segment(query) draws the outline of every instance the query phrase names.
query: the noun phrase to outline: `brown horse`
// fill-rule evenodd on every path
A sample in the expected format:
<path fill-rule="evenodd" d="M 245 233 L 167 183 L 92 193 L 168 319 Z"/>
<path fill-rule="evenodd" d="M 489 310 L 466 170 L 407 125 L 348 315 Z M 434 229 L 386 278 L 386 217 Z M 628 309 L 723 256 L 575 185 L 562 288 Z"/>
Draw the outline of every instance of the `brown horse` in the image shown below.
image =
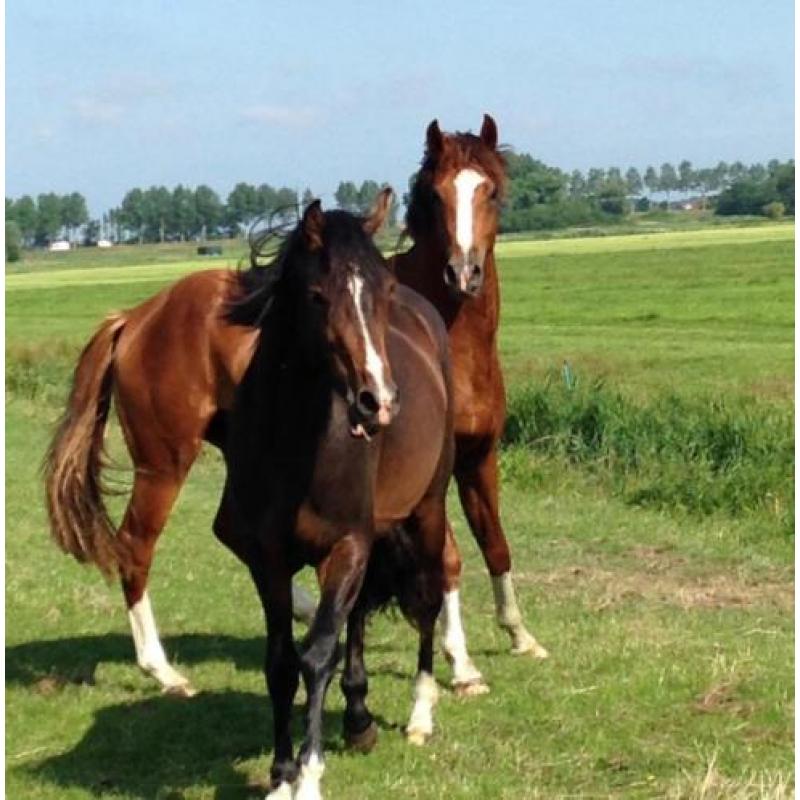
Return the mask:
<path fill-rule="evenodd" d="M 274 746 L 270 797 L 289 797 L 296 781 L 295 798 L 318 798 L 322 770 L 322 713 L 326 691 L 335 669 L 339 636 L 347 621 L 347 661 L 342 683 L 346 698 L 345 734 L 352 743 L 370 747 L 377 731 L 365 703 L 367 684 L 363 661 L 364 617 L 369 608 L 395 596 L 420 633 L 415 703 L 406 733 L 411 741 L 421 743 L 432 732 L 434 628 L 443 601 L 443 552 L 446 528 L 445 503 L 453 456 L 452 405 L 447 334 L 437 312 L 420 295 L 397 284 L 369 235 L 375 224 L 341 211 L 323 212 L 315 200 L 255 289 L 230 307 L 229 320 L 261 329 L 255 352 L 237 390 L 224 451 L 229 472 L 222 505 L 239 538 L 238 551 L 248 565 L 264 608 L 267 626 L 266 680 L 273 706 Z M 320 602 L 299 655 L 292 638 L 291 576 L 305 564 L 316 567 L 321 590 Z M 295 763 L 290 728 L 291 710 L 301 672 L 306 688 L 306 736 Z"/>
<path fill-rule="evenodd" d="M 71 395 L 46 459 L 46 494 L 52 534 L 58 546 L 81 561 L 97 564 L 107 575 L 120 574 L 139 666 L 154 676 L 166 691 L 193 694 L 189 681 L 169 664 L 159 638 L 147 588 L 155 546 L 178 494 L 204 441 L 220 445 L 234 391 L 252 355 L 258 331 L 228 324 L 222 316 L 227 303 L 242 291 L 234 273 L 222 269 L 193 273 L 137 307 L 109 317 L 88 343 L 76 367 Z M 499 300 L 492 246 L 497 228 L 497 208 L 505 178 L 494 122 L 486 116 L 480 136 L 442 135 L 435 123 L 429 125 L 426 158 L 412 194 L 408 223 L 416 242 L 410 253 L 396 257 L 399 276 L 435 305 L 447 322 L 454 363 L 456 416 L 461 467 L 456 475 L 471 525 L 486 557 L 495 591 L 498 620 L 511 634 L 515 651 L 546 654 L 525 629 L 513 593 L 507 544 L 497 516 L 496 442 L 502 426 L 504 394 L 495 341 Z M 105 510 L 101 483 L 102 443 L 112 395 L 134 467 L 133 490 L 118 533 Z M 472 693 L 485 690 L 481 675 L 468 658 L 460 616 L 458 586 L 461 564 L 451 529 L 447 532 L 446 565 L 447 589 L 443 614 L 445 650 L 452 665 L 454 685 Z M 465 286 L 478 296 L 461 297 L 448 285 L 459 279 L 457 235 L 468 236 L 465 212 L 470 214 L 475 253 L 483 251 L 481 265 Z M 215 534 L 235 552 L 235 533 L 222 515 L 214 526 Z M 315 607 L 310 597 L 295 591 L 294 614 L 309 619 Z M 469 211 L 465 204 L 465 178 L 475 186 Z"/>
<path fill-rule="evenodd" d="M 504 157 L 498 146 L 497 126 L 491 117 L 485 114 L 480 134 L 442 134 L 436 119 L 427 128 L 425 156 L 411 191 L 406 223 L 415 246 L 393 259 L 398 279 L 427 298 L 442 315 L 448 330 L 454 376 L 456 455 L 454 472 L 463 509 L 491 576 L 498 624 L 510 634 L 514 653 L 546 658 L 547 652 L 525 628 L 513 588 L 509 547 L 499 519 L 497 450 L 505 419 L 505 393 L 497 346 L 500 298 L 494 247 L 506 178 Z M 449 533 L 446 554 L 446 591 L 443 618 L 445 650 L 453 664 L 455 683 L 476 682 L 476 671 L 466 654 L 459 610 L 458 588 L 461 564 L 454 537 Z"/>

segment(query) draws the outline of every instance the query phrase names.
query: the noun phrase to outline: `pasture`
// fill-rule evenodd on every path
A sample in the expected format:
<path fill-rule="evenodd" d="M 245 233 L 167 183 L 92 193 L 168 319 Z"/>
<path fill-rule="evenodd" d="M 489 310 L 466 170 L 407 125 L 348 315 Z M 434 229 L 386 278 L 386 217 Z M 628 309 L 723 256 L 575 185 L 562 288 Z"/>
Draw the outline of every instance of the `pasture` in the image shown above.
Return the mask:
<path fill-rule="evenodd" d="M 377 748 L 367 757 L 345 752 L 340 730 L 343 701 L 334 684 L 327 711 L 325 792 L 335 798 L 559 798 L 563 797 L 786 798 L 793 796 L 793 226 L 772 225 L 615 237 L 503 242 L 497 249 L 504 303 L 500 339 L 514 424 L 503 455 L 502 517 L 512 546 L 520 600 L 530 627 L 552 656 L 542 663 L 511 655 L 493 620 L 491 588 L 454 497 L 450 509 L 465 561 L 463 602 L 469 649 L 493 689 L 488 696 L 462 700 L 443 690 L 431 743 L 420 750 L 407 745 L 400 729 L 410 710 L 417 638 L 400 617 L 377 616 L 369 627 L 367 649 L 371 707 L 381 727 Z M 80 348 L 106 311 L 135 304 L 182 274 L 222 262 L 160 259 L 145 247 L 139 264 L 113 262 L 80 267 L 77 256 L 6 277 L 6 787 L 9 798 L 247 798 L 262 795 L 271 727 L 262 674 L 263 630 L 259 604 L 245 570 L 209 532 L 221 485 L 220 458 L 208 448 L 197 462 L 160 543 L 151 583 L 152 599 L 167 651 L 203 692 L 190 701 L 163 696 L 137 668 L 120 590 L 60 554 L 48 539 L 38 469 Z M 626 435 L 627 459 L 611 434 L 613 415 L 644 421 Z M 125 464 L 118 433 L 113 427 L 108 442 L 116 463 Z M 450 673 L 437 653 L 436 673 L 443 685 Z M 130 478 L 120 469 L 110 474 L 122 489 Z M 714 460 L 707 441 L 725 452 Z"/>

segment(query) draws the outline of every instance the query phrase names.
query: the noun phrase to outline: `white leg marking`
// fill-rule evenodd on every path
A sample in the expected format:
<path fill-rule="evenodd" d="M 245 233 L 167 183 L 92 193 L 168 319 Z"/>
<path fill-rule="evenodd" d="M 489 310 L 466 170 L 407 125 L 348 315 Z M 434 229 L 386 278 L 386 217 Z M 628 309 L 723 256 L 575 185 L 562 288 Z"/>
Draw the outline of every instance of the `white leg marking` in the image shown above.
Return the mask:
<path fill-rule="evenodd" d="M 406 736 L 409 742 L 416 745 L 423 745 L 433 731 L 433 709 L 438 699 L 438 688 L 434 677 L 429 673 L 423 671 L 418 673 L 415 684 L 414 703 L 409 721 L 406 730 Z"/>
<path fill-rule="evenodd" d="M 148 594 L 146 590 L 141 599 L 128 610 L 129 618 L 135 646 L 138 665 L 146 672 L 157 679 L 165 692 L 172 692 L 191 696 L 195 694 L 187 679 L 169 664 L 160 641 Z"/>
<path fill-rule="evenodd" d="M 365 343 L 366 365 L 367 372 L 371 375 L 378 389 L 378 400 L 380 408 L 379 415 L 379 421 L 383 424 L 387 424 L 390 419 L 390 409 L 392 398 L 385 381 L 384 372 L 384 363 L 374 346 L 365 318 L 362 302 L 362 296 L 364 283 L 363 277 L 354 271 L 349 277 L 348 284 L 353 300 L 357 316 Z M 385 419 L 381 416 L 385 414 Z"/>
<path fill-rule="evenodd" d="M 454 185 L 456 192 L 456 241 L 466 262 L 472 247 L 474 227 L 473 218 L 473 199 L 476 188 L 485 181 L 485 177 L 473 169 L 462 169 L 454 179 Z M 469 264 L 465 266 L 460 277 L 461 288 L 465 289 L 470 276 Z"/>
<path fill-rule="evenodd" d="M 489 689 L 480 672 L 472 661 L 467 651 L 465 638 L 460 611 L 459 591 L 457 590 L 445 592 L 441 615 L 443 634 L 443 643 L 445 654 L 452 667 L 453 673 L 452 684 L 457 693 L 465 695 L 474 695 L 487 693 Z"/>
<path fill-rule="evenodd" d="M 516 654 L 523 654 L 528 653 L 537 658 L 548 658 L 548 653 L 525 628 L 515 595 L 511 573 L 508 572 L 500 576 L 494 576 L 492 579 L 497 619 L 499 626 L 507 630 L 512 639 L 512 652 Z"/>
<path fill-rule="evenodd" d="M 292 787 L 290 783 L 283 781 L 278 787 L 271 791 L 266 795 L 265 800 L 292 800 Z"/>
<path fill-rule="evenodd" d="M 320 783 L 324 770 L 324 763 L 317 753 L 312 753 L 308 761 L 304 764 L 301 767 L 295 792 L 295 800 L 322 800 L 320 788 Z"/>
<path fill-rule="evenodd" d="M 292 611 L 294 619 L 310 625 L 315 615 L 317 607 L 316 602 L 310 593 L 293 581 L 292 584 Z"/>

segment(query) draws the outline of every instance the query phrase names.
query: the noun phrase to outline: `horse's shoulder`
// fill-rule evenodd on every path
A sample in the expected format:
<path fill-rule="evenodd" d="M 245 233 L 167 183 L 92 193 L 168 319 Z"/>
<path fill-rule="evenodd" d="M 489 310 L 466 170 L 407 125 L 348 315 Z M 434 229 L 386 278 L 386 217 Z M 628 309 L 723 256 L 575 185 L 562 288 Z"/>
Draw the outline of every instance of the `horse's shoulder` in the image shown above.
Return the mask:
<path fill-rule="evenodd" d="M 432 344 L 439 346 L 447 343 L 447 332 L 443 321 L 438 311 L 425 297 L 407 286 L 399 284 L 396 289 L 393 300 L 392 324 L 396 327 L 417 329 L 415 330 L 426 333 Z M 403 331 L 409 333 L 408 329 Z"/>

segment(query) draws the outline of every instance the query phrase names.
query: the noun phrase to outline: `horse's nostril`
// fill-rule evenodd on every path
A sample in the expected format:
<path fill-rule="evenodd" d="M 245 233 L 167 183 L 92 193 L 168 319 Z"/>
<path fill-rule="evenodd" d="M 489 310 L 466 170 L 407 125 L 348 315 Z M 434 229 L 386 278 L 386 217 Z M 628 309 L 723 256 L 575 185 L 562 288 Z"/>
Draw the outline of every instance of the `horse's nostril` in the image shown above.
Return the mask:
<path fill-rule="evenodd" d="M 374 416 L 378 411 L 380 407 L 379 403 L 375 395 L 369 390 L 366 389 L 359 392 L 357 399 L 357 406 L 360 413 L 365 416 Z"/>
<path fill-rule="evenodd" d="M 447 264 L 445 268 L 445 281 L 449 284 L 454 285 L 457 281 L 457 274 L 455 269 L 453 265 Z"/>
<path fill-rule="evenodd" d="M 472 266 L 471 275 L 471 277 L 476 278 L 480 277 L 482 271 L 480 266 L 476 264 Z"/>

